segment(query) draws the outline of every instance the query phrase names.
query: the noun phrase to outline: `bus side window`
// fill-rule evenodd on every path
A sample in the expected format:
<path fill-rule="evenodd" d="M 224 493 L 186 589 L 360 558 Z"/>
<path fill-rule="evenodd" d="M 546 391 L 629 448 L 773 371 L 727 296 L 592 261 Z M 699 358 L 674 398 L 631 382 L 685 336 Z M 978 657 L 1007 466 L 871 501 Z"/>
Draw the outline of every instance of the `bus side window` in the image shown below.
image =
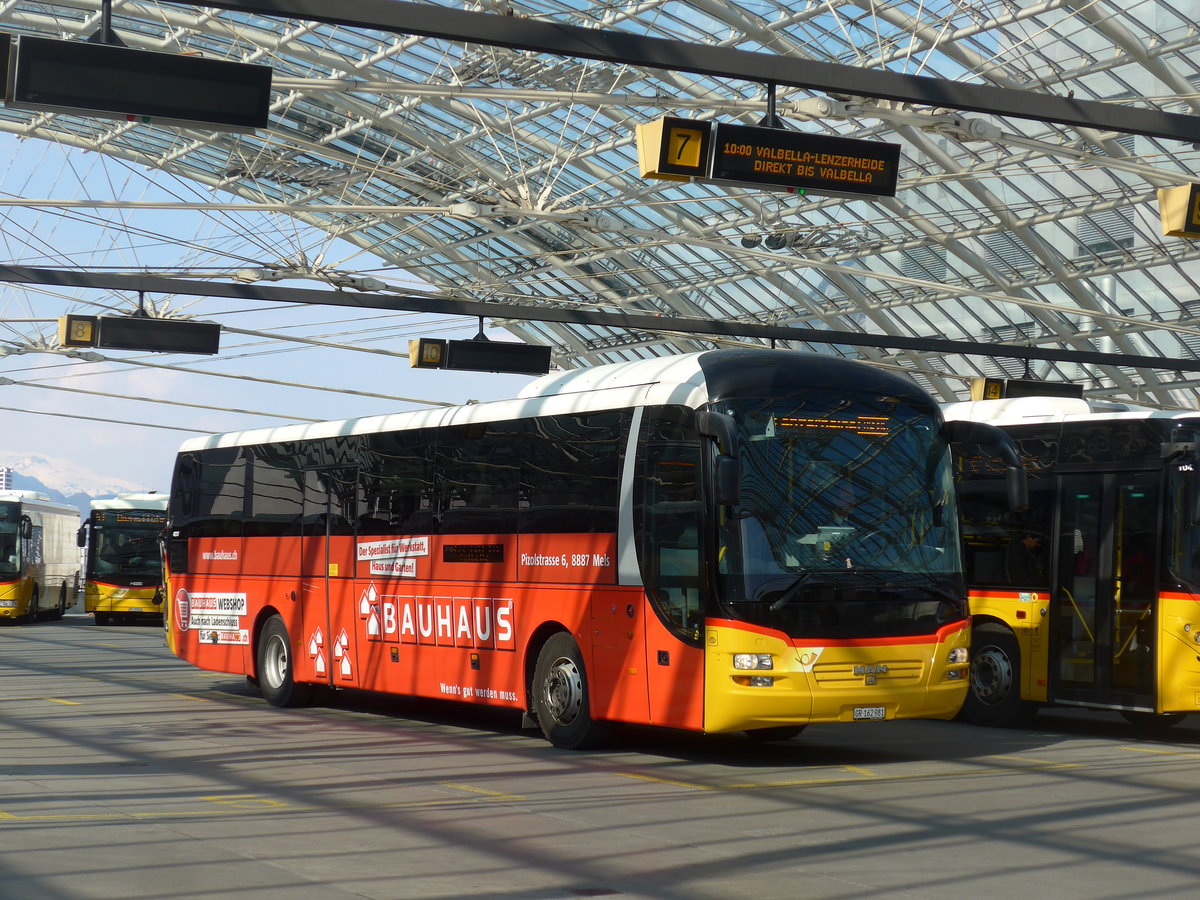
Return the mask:
<path fill-rule="evenodd" d="M 521 533 L 615 533 L 617 529 L 617 511 L 622 438 L 628 426 L 628 415 L 618 410 L 595 413 L 553 416 L 532 419 L 521 470 L 521 499 L 518 517 Z"/>
<path fill-rule="evenodd" d="M 434 511 L 435 502 L 432 453 L 433 431 L 425 429 L 368 435 L 363 470 L 363 499 L 360 509 L 359 535 L 414 535 L 429 534 L 435 530 Z"/>
<path fill-rule="evenodd" d="M 252 490 L 248 491 L 244 532 L 246 537 L 270 536 L 274 537 L 299 535 L 303 496 L 303 482 L 302 461 L 298 449 L 287 444 L 254 446 L 248 454 L 251 467 Z"/>
<path fill-rule="evenodd" d="M 959 466 L 959 500 L 965 574 L 969 584 L 1030 589 L 1048 587 L 1054 542 L 1050 532 L 1054 499 L 1052 479 L 1035 470 L 1029 470 L 1029 509 L 1022 512 L 1013 512 L 1009 507 L 1002 462 L 990 457 L 987 450 L 976 445 L 955 445 Z M 964 467 L 964 462 L 972 462 L 974 469 Z"/>
<path fill-rule="evenodd" d="M 192 516 L 184 516 L 184 521 L 176 524 L 189 526 L 189 534 L 193 537 L 241 537 L 244 511 L 246 472 L 245 447 L 213 448 L 193 458 L 189 474 L 194 500 Z"/>
<path fill-rule="evenodd" d="M 510 534 L 516 532 L 520 469 L 525 440 L 524 423 L 518 420 L 509 422 L 493 422 L 446 427 L 439 432 L 435 449 L 435 469 L 438 481 L 438 497 L 439 534 Z"/>

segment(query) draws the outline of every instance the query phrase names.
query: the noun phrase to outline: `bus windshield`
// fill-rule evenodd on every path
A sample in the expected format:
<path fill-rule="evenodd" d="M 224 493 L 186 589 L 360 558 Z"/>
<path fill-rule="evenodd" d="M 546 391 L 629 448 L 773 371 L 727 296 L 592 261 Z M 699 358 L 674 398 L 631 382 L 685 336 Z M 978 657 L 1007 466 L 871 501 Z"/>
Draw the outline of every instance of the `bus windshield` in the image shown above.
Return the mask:
<path fill-rule="evenodd" d="M 1190 591 L 1200 592 L 1200 516 L 1200 497 L 1195 480 L 1195 463 L 1189 458 L 1170 466 L 1168 475 L 1170 524 L 1165 549 L 1168 569 L 1175 580 Z"/>
<path fill-rule="evenodd" d="M 19 532 L 20 504 L 11 502 L 0 502 L 0 575 L 15 575 L 20 572 L 19 555 Z"/>
<path fill-rule="evenodd" d="M 730 615 L 800 635 L 836 637 L 927 633 L 966 615 L 950 449 L 939 433 L 939 418 L 927 407 L 915 407 L 897 398 L 809 390 L 802 399 L 736 400 L 722 405 L 739 425 L 740 496 L 738 506 L 725 508 L 718 557 L 722 600 Z"/>
<path fill-rule="evenodd" d="M 89 560 L 91 573 L 98 579 L 122 583 L 133 581 L 159 581 L 161 577 L 161 559 L 158 543 L 158 538 L 162 528 L 162 518 L 158 516 L 157 520 L 104 525 L 99 520 L 94 526 Z"/>

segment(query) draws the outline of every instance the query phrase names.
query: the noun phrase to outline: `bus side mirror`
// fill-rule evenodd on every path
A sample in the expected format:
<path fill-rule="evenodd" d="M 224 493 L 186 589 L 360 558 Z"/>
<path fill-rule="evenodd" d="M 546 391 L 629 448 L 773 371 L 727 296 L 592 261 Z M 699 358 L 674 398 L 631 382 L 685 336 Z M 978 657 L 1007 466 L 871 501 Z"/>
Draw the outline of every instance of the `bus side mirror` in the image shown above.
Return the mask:
<path fill-rule="evenodd" d="M 699 410 L 696 415 L 697 429 L 700 434 L 715 440 L 721 453 L 728 456 L 733 457 L 737 455 L 737 425 L 732 416 L 710 410 Z"/>
<path fill-rule="evenodd" d="M 1016 512 L 1028 509 L 1029 505 L 1027 472 L 1021 460 L 1019 451 L 1015 442 L 1009 434 L 998 427 L 987 423 L 961 420 L 952 420 L 944 423 L 942 433 L 948 443 L 976 443 L 992 449 L 1006 464 L 1006 483 L 1008 504 L 1011 511 Z"/>
<path fill-rule="evenodd" d="M 1006 484 L 1009 509 L 1014 512 L 1023 511 L 1029 509 L 1029 500 L 1027 474 L 1024 468 L 1020 466 L 1008 466 L 1006 473 Z"/>
<path fill-rule="evenodd" d="M 715 500 L 717 504 L 731 506 L 738 504 L 740 500 L 739 479 L 739 464 L 736 458 L 726 455 L 718 455 L 715 462 L 714 487 L 716 495 Z"/>
<path fill-rule="evenodd" d="M 87 545 L 87 534 L 88 526 L 85 522 L 77 531 L 76 541 L 77 547 L 82 548 Z"/>
<path fill-rule="evenodd" d="M 27 515 L 22 515 L 19 524 L 19 537 L 25 540 L 30 540 L 33 536 L 33 526 L 32 519 Z"/>

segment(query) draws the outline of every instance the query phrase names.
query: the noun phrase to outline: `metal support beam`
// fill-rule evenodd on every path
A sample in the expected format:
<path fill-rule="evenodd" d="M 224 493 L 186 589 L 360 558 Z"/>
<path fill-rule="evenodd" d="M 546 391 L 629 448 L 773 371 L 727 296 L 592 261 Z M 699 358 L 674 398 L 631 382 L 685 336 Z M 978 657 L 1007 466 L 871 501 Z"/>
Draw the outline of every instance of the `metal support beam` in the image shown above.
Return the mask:
<path fill-rule="evenodd" d="M 718 320 L 526 305 L 445 299 L 433 296 L 363 295 L 355 293 L 298 288 L 202 282 L 160 276 L 95 273 L 0 265 L 0 282 L 94 289 L 135 293 L 175 294 L 267 302 L 280 302 L 464 316 L 475 318 L 507 319 L 593 325 L 651 333 L 682 333 L 700 336 L 743 338 L 903 350 L 950 355 L 1063 362 L 1185 372 L 1200 372 L 1200 360 L 1028 347 L 1000 344 L 868 334 Z"/>
<path fill-rule="evenodd" d="M 277 17 L 285 17 L 401 34 L 417 35 L 651 68 L 882 99 L 1190 142 L 1200 142 L 1200 117 L 1013 89 L 869 69 L 767 53 L 747 51 L 516 17 L 473 12 L 399 0 L 286 0 L 205 0 L 203 6 Z M 196 6 L 183 0 L 165 0 L 179 5 Z"/>

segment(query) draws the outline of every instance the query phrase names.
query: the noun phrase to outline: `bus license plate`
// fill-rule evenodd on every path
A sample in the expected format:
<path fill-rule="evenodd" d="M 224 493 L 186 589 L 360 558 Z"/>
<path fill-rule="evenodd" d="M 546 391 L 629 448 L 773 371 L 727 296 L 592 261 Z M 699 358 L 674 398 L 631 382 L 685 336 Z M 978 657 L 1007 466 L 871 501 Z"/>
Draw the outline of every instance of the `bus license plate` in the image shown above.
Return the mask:
<path fill-rule="evenodd" d="M 853 713 L 854 720 L 881 720 L 886 718 L 886 707 L 880 706 L 873 706 L 869 707 L 855 707 Z"/>

